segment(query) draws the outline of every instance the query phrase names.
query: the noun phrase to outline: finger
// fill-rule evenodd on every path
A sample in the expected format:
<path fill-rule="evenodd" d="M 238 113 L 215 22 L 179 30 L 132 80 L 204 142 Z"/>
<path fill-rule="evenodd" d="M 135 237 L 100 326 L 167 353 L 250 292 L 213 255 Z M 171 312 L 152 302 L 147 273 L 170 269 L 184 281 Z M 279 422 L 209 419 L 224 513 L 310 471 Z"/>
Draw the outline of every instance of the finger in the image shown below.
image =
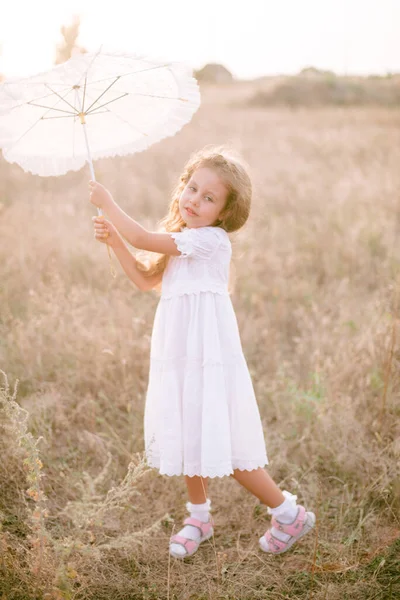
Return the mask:
<path fill-rule="evenodd" d="M 105 222 L 94 222 L 94 227 L 97 228 L 106 228 L 107 226 Z"/>

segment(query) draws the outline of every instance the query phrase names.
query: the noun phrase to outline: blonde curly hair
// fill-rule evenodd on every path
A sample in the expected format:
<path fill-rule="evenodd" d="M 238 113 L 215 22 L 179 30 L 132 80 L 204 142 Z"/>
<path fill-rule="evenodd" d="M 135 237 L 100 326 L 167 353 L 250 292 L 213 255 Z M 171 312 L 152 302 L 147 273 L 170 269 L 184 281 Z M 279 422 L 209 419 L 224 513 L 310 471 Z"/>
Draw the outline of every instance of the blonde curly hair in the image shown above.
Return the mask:
<path fill-rule="evenodd" d="M 213 225 L 223 228 L 229 233 L 239 230 L 246 222 L 250 213 L 252 193 L 252 185 L 248 172 L 248 168 L 243 159 L 227 146 L 207 146 L 191 156 L 186 164 L 177 184 L 172 193 L 172 197 L 167 215 L 158 223 L 160 232 L 180 232 L 186 224 L 179 211 L 179 199 L 185 187 L 196 170 L 205 167 L 213 169 L 217 172 L 228 191 L 226 203 L 220 214 L 220 219 Z M 143 262 L 137 261 L 138 268 L 148 276 L 163 273 L 168 263 L 169 255 L 150 253 L 143 253 L 142 256 L 148 258 Z"/>

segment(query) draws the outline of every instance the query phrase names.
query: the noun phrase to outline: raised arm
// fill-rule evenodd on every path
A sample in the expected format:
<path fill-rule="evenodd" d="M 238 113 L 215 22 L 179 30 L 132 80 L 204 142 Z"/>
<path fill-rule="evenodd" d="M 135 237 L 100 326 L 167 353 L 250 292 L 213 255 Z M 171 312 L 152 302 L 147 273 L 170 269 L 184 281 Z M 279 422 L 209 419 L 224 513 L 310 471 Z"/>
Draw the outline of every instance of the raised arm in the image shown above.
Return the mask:
<path fill-rule="evenodd" d="M 138 249 L 171 255 L 179 255 L 180 253 L 174 241 L 168 233 L 156 233 L 148 231 L 137 222 L 125 213 L 114 200 L 109 191 L 103 186 L 97 182 L 89 181 L 89 187 L 91 191 L 90 200 L 94 205 L 102 209 L 121 235 L 133 246 Z"/>

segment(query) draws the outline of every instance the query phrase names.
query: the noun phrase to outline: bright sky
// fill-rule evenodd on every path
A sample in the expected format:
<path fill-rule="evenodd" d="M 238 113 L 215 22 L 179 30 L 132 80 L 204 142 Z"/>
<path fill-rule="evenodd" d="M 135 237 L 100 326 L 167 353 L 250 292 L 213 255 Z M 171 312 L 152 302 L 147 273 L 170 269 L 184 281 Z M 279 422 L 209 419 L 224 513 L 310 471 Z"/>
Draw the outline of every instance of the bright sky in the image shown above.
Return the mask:
<path fill-rule="evenodd" d="M 264 75 L 282 73 L 295 73 L 307 66 L 332 70 L 338 73 L 383 74 L 389 71 L 400 72 L 400 0 L 202 0 L 195 2 L 188 0 L 104 0 L 32 0 L 2 0 L 0 11 L 0 72 L 7 77 L 29 75 L 50 69 L 54 64 L 56 44 L 62 39 L 60 29 L 63 24 L 69 24 L 74 14 L 81 15 L 81 25 L 78 43 L 90 51 L 96 51 L 101 45 L 129 52 L 148 54 L 154 58 L 182 61 L 197 69 L 209 62 L 218 62 L 227 67 L 237 78 L 248 79 Z"/>

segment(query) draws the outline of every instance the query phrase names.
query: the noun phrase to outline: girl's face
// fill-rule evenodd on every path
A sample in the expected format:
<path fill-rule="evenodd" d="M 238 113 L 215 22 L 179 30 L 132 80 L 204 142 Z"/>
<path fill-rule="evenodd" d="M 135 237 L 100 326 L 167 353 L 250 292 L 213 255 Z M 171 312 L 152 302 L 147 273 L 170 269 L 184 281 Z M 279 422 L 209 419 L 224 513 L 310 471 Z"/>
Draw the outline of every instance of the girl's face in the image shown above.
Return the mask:
<path fill-rule="evenodd" d="M 195 228 L 212 225 L 218 220 L 220 214 L 225 206 L 228 195 L 228 190 L 215 170 L 205 167 L 196 170 L 185 187 L 181 195 L 179 202 L 179 207 L 180 213 L 188 228 Z"/>

